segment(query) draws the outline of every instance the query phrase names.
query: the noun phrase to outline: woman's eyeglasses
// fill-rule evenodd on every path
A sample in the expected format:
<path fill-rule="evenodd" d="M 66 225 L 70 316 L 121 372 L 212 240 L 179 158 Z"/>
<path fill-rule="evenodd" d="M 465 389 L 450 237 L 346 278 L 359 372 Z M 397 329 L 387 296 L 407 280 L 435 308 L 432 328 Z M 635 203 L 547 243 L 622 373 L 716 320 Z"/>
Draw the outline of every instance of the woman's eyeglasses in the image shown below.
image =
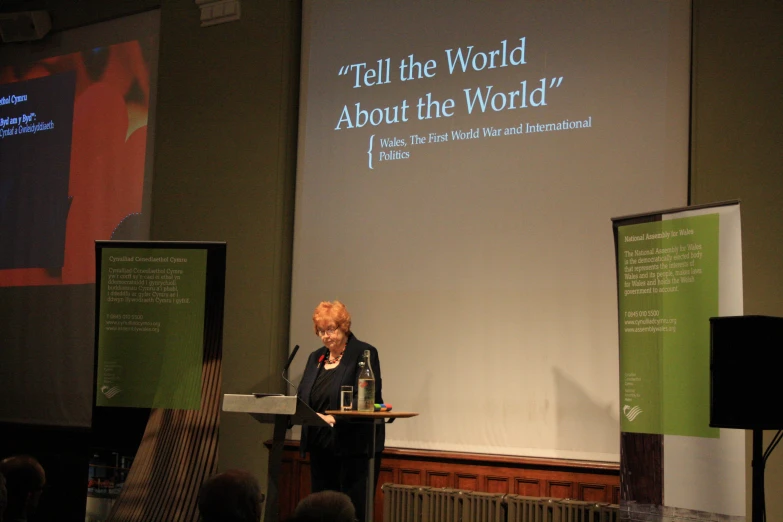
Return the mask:
<path fill-rule="evenodd" d="M 330 336 L 336 333 L 338 329 L 337 327 L 330 327 L 329 329 L 323 330 L 317 329 L 316 334 L 320 337 L 322 337 L 328 335 Z"/>

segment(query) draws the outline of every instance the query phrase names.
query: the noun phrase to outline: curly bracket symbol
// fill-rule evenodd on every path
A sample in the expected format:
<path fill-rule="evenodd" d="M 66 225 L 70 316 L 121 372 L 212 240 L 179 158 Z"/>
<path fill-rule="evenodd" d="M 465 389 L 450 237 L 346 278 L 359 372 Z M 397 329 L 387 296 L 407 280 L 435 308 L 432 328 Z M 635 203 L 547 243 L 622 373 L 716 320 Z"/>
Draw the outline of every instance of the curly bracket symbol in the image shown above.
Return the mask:
<path fill-rule="evenodd" d="M 368 156 L 368 164 L 370 169 L 373 169 L 372 160 L 372 155 L 373 143 L 374 135 L 371 135 L 369 142 L 369 148 L 367 152 Z"/>

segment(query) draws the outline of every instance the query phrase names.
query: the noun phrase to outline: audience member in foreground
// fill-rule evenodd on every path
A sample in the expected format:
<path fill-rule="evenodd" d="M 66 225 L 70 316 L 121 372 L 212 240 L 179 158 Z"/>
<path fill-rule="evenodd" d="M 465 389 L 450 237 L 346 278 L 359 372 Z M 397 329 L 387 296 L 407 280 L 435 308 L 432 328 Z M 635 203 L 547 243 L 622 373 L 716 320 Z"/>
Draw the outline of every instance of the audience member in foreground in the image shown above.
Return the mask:
<path fill-rule="evenodd" d="M 46 482 L 44 469 L 36 459 L 27 455 L 20 455 L 6 458 L 0 462 L 0 473 L 5 476 L 7 495 L 7 504 L 4 515 L 0 516 L 0 520 L 8 522 L 21 522 L 29 520 L 36 511 L 41 493 Z"/>
<path fill-rule="evenodd" d="M 201 522 L 260 522 L 262 513 L 261 504 L 264 499 L 257 480 L 251 473 L 243 470 L 233 469 L 216 475 L 204 481 L 200 489 L 198 501 Z"/>
<path fill-rule="evenodd" d="M 356 512 L 349 496 L 343 493 L 328 490 L 310 494 L 299 502 L 296 508 L 291 522 L 356 522 Z"/>

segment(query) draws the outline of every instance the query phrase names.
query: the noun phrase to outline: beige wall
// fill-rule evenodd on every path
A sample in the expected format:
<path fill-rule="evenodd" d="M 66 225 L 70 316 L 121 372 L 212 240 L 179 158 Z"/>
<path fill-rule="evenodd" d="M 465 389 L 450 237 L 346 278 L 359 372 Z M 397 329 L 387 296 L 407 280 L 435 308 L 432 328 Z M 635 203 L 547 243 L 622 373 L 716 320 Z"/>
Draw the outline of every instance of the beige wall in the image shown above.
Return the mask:
<path fill-rule="evenodd" d="M 280 369 L 288 352 L 288 333 L 298 79 L 299 13 L 298 3 L 286 0 L 242 1 L 241 21 L 200 28 L 199 11 L 193 0 L 170 0 L 162 5 L 158 96 L 152 210 L 152 238 L 158 240 L 219 240 L 227 242 L 227 260 L 223 371 L 223 392 L 244 394 L 252 391 L 283 392 Z M 237 467 L 249 469 L 265 480 L 267 452 L 262 443 L 271 437 L 271 430 L 240 414 L 221 415 L 219 458 L 221 469 Z"/>
<path fill-rule="evenodd" d="M 242 1 L 242 21 L 200 29 L 198 10 L 192 0 L 166 0 L 162 5 L 160 71 L 152 218 L 154 239 L 225 240 L 228 244 L 223 390 L 227 392 L 283 391 L 278 375 L 288 347 L 288 314 L 296 123 L 299 24 L 298 3 L 286 0 Z M 734 199 L 742 200 L 745 313 L 783 316 L 783 272 L 778 267 L 782 252 L 783 151 L 783 80 L 783 1 L 695 0 L 692 204 Z M 241 466 L 264 476 L 267 456 L 262 443 L 272 432 L 241 416 L 226 414 L 221 418 L 220 467 Z M 783 449 L 772 456 L 767 473 L 768 519 L 783 520 L 783 498 L 774 493 L 783 486 Z"/>
<path fill-rule="evenodd" d="M 743 253 L 744 313 L 783 316 L 783 271 L 780 266 L 783 255 L 783 107 L 783 3 L 778 0 L 754 0 L 749 2 L 732 0 L 694 0 L 693 124 L 691 197 L 693 205 L 731 199 L 741 199 Z M 783 498 L 779 492 L 783 484 L 783 452 L 779 449 L 770 457 L 766 474 L 767 520 L 783 520 Z M 750 517 L 750 432 L 747 433 L 747 478 L 748 517 Z M 769 432 L 765 434 L 765 446 L 774 433 Z"/>

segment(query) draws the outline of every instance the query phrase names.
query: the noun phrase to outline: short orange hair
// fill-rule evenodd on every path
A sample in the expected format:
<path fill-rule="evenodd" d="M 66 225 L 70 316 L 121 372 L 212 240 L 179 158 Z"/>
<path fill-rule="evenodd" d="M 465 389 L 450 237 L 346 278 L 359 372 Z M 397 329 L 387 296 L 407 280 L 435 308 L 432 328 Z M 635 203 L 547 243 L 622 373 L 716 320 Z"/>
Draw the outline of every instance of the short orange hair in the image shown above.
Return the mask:
<path fill-rule="evenodd" d="M 350 332 L 351 324 L 351 316 L 344 304 L 337 300 L 332 302 L 326 301 L 322 302 L 316 307 L 312 317 L 313 319 L 315 333 L 318 335 L 319 327 L 333 324 L 344 333 L 347 334 Z"/>

